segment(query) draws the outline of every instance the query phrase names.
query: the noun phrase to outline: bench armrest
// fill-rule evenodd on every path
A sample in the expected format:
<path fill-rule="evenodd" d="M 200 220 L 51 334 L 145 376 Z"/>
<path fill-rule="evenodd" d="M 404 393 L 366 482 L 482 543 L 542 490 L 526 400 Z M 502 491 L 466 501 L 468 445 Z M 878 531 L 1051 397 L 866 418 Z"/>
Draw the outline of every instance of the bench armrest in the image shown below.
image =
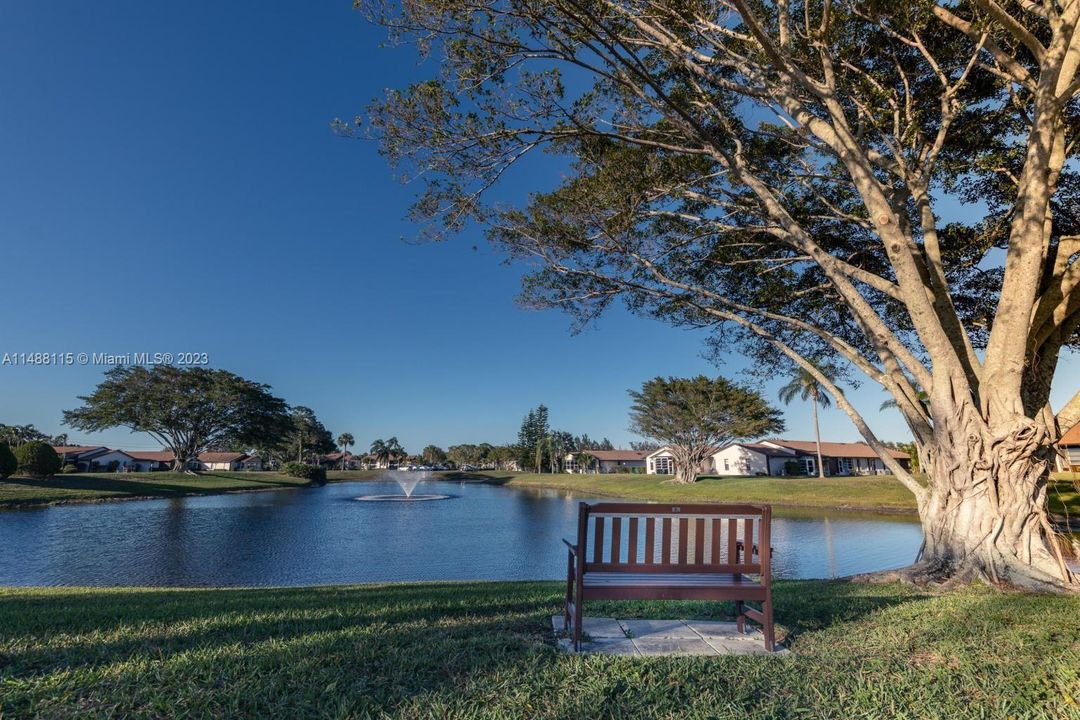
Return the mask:
<path fill-rule="evenodd" d="M 569 541 L 563 538 L 562 541 L 568 548 L 571 554 L 576 558 L 578 554 L 578 550 L 577 545 L 573 544 Z"/>

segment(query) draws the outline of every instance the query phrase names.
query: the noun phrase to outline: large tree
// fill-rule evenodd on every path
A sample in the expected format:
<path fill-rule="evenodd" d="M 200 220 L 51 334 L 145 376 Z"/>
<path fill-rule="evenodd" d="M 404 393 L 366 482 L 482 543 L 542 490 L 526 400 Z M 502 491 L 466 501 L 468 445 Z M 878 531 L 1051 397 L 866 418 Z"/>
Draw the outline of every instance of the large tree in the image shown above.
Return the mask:
<path fill-rule="evenodd" d="M 740 348 L 766 369 L 782 360 L 811 372 L 917 501 L 925 542 L 911 577 L 986 578 L 1033 587 L 1075 587 L 1046 513 L 1046 481 L 1054 440 L 1080 419 L 1080 392 L 1055 413 L 1048 402 L 1062 349 L 1077 345 L 1080 322 L 1080 219 L 1076 214 L 1080 7 L 1077 0 L 860 2 L 849 0 L 417 0 L 403 4 L 373 1 L 362 5 L 397 38 L 443 54 L 438 76 L 390 95 L 371 109 L 372 126 L 387 156 L 428 183 L 414 211 L 437 235 L 479 220 L 514 258 L 535 261 L 537 270 L 524 281 L 527 303 L 570 308 L 587 320 L 621 295 L 634 310 L 686 325 L 709 327 L 718 348 Z M 840 386 L 817 370 L 809 358 L 827 358 L 891 392 L 913 436 L 928 483 L 921 483 L 895 461 Z M 516 164 L 539 149 L 566 157 L 558 187 L 536 187 L 525 208 L 491 204 L 488 191 Z"/>
<path fill-rule="evenodd" d="M 96 432 L 116 427 L 124 427 L 135 432 L 147 433 L 174 454 L 173 470 L 184 471 L 189 461 L 208 448 L 226 444 L 253 447 L 276 443 L 287 433 L 289 426 L 288 408 L 285 402 L 271 394 L 269 386 L 247 380 L 228 371 L 197 367 L 183 368 L 166 365 L 150 366 L 118 366 L 105 373 L 105 378 L 89 396 L 80 396 L 84 406 L 63 412 L 65 424 L 83 431 Z"/>
<path fill-rule="evenodd" d="M 691 378 L 655 378 L 644 383 L 640 391 L 631 390 L 631 430 L 640 435 L 665 443 L 673 453 L 676 469 L 674 481 L 680 483 L 694 483 L 706 460 L 719 449 L 737 440 L 752 439 L 784 429 L 781 412 L 774 408 L 756 391 L 723 378 L 697 377 Z"/>

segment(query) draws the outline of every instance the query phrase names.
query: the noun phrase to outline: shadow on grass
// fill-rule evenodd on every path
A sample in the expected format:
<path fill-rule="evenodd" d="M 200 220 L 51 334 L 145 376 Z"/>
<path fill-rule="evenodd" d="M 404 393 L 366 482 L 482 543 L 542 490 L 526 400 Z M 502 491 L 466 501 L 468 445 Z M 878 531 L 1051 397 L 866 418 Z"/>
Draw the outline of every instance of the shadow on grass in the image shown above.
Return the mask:
<path fill-rule="evenodd" d="M 276 688 L 297 688 L 289 698 L 299 700 L 320 688 L 367 711 L 383 712 L 422 694 L 450 690 L 465 677 L 482 677 L 503 669 L 511 659 L 555 652 L 545 645 L 547 615 L 557 596 L 554 583 L 505 583 L 498 586 L 442 583 L 428 585 L 254 590 L 132 591 L 30 590 L 0 597 L 0 675 L 32 684 L 45 677 L 109 677 L 108 687 L 79 685 L 78 695 L 112 694 L 114 681 L 136 687 L 155 687 L 165 698 L 183 691 L 185 677 L 213 673 L 223 697 L 256 677 L 273 677 Z M 27 694 L 3 708 L 17 715 L 30 710 L 34 700 Z M 235 702 L 259 704 L 262 700 L 240 696 Z"/>

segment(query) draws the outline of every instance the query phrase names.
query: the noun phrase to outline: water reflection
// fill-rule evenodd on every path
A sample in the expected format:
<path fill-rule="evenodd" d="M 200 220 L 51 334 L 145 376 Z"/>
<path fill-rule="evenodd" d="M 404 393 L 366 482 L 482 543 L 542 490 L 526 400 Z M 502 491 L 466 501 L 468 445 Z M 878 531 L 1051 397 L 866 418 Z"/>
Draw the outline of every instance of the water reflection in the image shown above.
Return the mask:
<path fill-rule="evenodd" d="M 574 536 L 578 497 L 552 490 L 527 491 L 477 484 L 446 485 L 456 497 L 441 503 L 358 503 L 351 500 L 358 494 L 387 492 L 386 482 L 338 484 L 304 490 L 58 507 L 0 512 L 0 541 L 7 550 L 0 558 L 0 585 L 135 585 L 198 586 L 293 585 L 384 581 L 559 578 L 565 571 L 565 554 L 560 538 Z M 833 577 L 906 565 L 913 559 L 922 537 L 918 523 L 907 517 L 781 512 L 774 519 L 775 574 L 785 577 Z"/>

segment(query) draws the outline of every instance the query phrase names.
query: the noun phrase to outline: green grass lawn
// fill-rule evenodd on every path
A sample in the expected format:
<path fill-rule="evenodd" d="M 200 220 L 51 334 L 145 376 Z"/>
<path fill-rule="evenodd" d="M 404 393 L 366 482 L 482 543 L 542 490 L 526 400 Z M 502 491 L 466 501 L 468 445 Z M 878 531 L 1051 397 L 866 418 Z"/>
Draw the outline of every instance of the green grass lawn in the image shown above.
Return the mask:
<path fill-rule="evenodd" d="M 141 473 L 104 473 L 62 474 L 46 479 L 15 477 L 0 482 L 0 507 L 28 506 L 60 502 L 91 501 L 140 497 L 173 497 L 195 494 L 203 495 L 233 491 L 296 488 L 305 486 L 307 481 L 268 472 L 239 472 L 212 471 L 194 475 L 169 472 Z M 330 481 L 371 479 L 380 475 L 379 471 L 333 471 L 327 474 Z"/>
<path fill-rule="evenodd" d="M 239 590 L 83 589 L 0 589 L 0 709 L 3 717 L 69 718 L 86 717 L 212 718 L 220 717 L 433 718 L 1080 718 L 1080 598 L 1024 595 L 973 588 L 933 596 L 912 587 L 800 581 L 776 583 L 776 615 L 792 651 L 784 657 L 638 658 L 567 655 L 554 649 L 548 616 L 559 613 L 562 585 L 553 582 L 402 585 Z M 650 617 L 723 617 L 726 606 L 700 603 L 590 604 L 587 613 Z"/>
<path fill-rule="evenodd" d="M 737 501 L 770 503 L 781 505 L 915 512 L 914 497 L 892 476 L 810 478 L 742 477 L 703 478 L 692 485 L 679 485 L 668 482 L 669 476 L 634 474 L 552 474 L 484 472 L 469 475 L 517 487 L 542 487 L 562 489 L 579 493 L 663 502 L 732 502 Z"/>
<path fill-rule="evenodd" d="M 442 473 L 449 479 L 471 478 L 516 487 L 555 488 L 582 494 L 662 502 L 757 502 L 783 506 L 915 513 L 916 509 L 913 495 L 893 476 L 829 477 L 824 479 L 799 477 L 703 477 L 691 486 L 669 483 L 670 476 L 634 474 L 546 474 L 485 471 L 464 473 Z M 1051 513 L 1080 517 L 1080 494 L 1071 475 L 1056 474 L 1052 477 L 1048 500 Z"/>

